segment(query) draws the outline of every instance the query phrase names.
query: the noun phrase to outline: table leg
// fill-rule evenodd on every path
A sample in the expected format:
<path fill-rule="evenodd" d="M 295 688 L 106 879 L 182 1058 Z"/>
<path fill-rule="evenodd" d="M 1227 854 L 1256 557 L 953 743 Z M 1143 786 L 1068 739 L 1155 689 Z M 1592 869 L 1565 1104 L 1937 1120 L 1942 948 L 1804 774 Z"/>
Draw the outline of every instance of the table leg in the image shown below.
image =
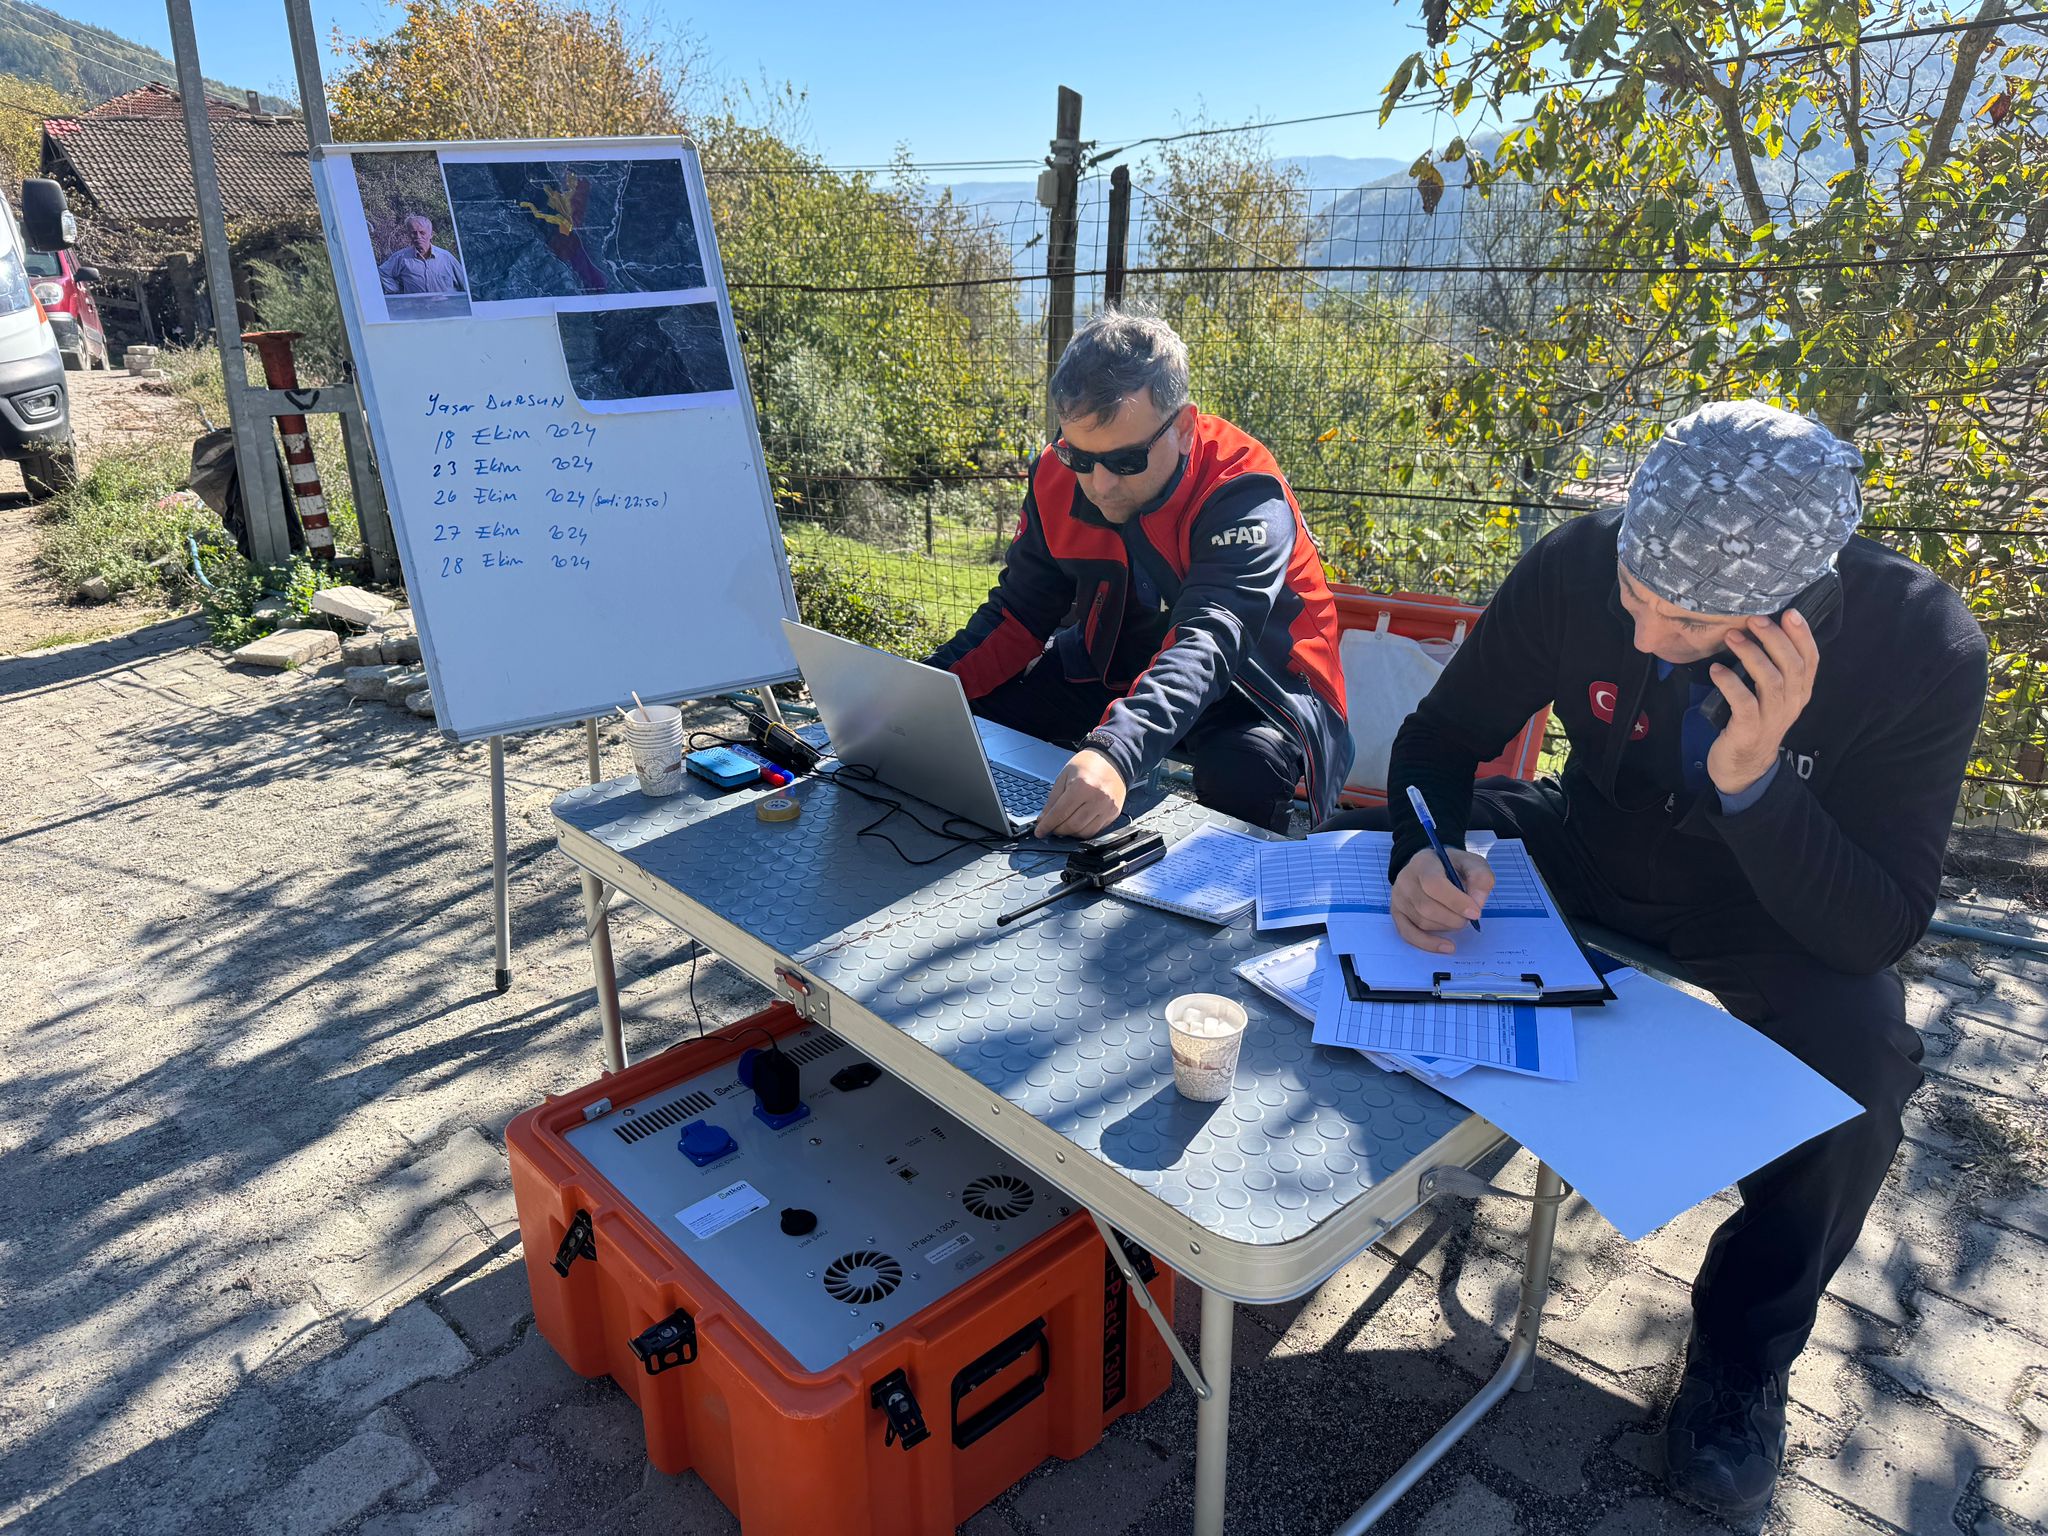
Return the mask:
<path fill-rule="evenodd" d="M 602 1027 L 604 1055 L 607 1071 L 622 1071 L 626 1065 L 616 978 L 609 928 L 606 887 L 593 875 L 585 873 L 582 878 L 586 925 L 595 988 Z"/>
<path fill-rule="evenodd" d="M 1197 1403 L 1196 1482 L 1194 1536 L 1222 1536 L 1224 1523 L 1234 1316 L 1235 1304 L 1228 1297 L 1206 1289 L 1201 1296 L 1200 1327 L 1200 1363 L 1202 1374 L 1211 1391 Z"/>
<path fill-rule="evenodd" d="M 1506 1356 L 1489 1381 L 1346 1522 L 1337 1529 L 1333 1536 L 1356 1536 L 1372 1527 L 1507 1391 L 1532 1387 L 1541 1312 L 1547 1299 L 1558 1205 L 1563 1195 L 1563 1179 L 1546 1164 L 1539 1164 L 1528 1234 L 1522 1288 L 1513 1332 Z"/>
<path fill-rule="evenodd" d="M 492 832 L 495 958 L 494 984 L 497 993 L 504 994 L 511 984 L 510 957 L 508 859 L 504 749 L 503 736 L 491 736 L 489 740 L 490 800 Z"/>

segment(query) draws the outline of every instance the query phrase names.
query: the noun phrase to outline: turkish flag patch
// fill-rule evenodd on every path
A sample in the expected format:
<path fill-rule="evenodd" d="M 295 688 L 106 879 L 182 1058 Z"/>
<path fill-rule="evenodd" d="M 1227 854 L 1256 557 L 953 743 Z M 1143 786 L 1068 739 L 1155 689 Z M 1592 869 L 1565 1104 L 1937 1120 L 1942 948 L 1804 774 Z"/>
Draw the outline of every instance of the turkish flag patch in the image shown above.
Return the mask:
<path fill-rule="evenodd" d="M 1614 719 L 1618 691 L 1616 684 L 1606 681 L 1595 681 L 1588 686 L 1589 705 L 1597 718 L 1602 721 L 1611 724 Z M 1647 738 L 1650 727 L 1647 712 L 1639 715 L 1629 735 L 1630 741 L 1637 741 Z"/>

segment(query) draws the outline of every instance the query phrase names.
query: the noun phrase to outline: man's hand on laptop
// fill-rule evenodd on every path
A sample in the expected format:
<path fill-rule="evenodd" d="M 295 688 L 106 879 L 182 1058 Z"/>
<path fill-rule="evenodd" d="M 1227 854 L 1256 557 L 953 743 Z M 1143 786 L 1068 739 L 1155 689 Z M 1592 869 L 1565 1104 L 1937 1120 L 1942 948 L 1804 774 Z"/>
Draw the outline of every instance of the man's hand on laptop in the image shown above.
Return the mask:
<path fill-rule="evenodd" d="M 1102 754 L 1086 747 L 1073 756 L 1055 779 L 1033 833 L 1038 836 L 1089 837 L 1104 829 L 1122 812 L 1128 789 L 1119 773 Z"/>

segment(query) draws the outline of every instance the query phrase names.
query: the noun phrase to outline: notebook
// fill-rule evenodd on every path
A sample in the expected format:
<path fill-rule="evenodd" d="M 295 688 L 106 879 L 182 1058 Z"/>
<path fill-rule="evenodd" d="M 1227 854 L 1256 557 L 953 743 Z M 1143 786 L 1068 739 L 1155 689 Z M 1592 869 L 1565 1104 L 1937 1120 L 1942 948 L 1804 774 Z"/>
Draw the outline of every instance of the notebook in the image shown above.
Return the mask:
<path fill-rule="evenodd" d="M 1220 924 L 1232 922 L 1251 908 L 1255 898 L 1258 851 L 1267 845 L 1264 840 L 1209 824 L 1180 839 L 1160 860 L 1111 885 L 1110 892 L 1168 912 Z"/>

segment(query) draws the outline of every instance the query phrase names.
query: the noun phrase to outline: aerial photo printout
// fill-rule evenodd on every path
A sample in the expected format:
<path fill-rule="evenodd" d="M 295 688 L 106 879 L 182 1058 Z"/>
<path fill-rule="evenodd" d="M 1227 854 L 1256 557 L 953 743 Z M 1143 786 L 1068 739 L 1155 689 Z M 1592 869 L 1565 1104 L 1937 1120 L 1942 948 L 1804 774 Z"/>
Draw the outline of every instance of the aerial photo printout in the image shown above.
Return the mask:
<path fill-rule="evenodd" d="M 584 403 L 683 397 L 735 389 L 717 304 L 704 303 L 627 307 L 588 311 L 563 311 L 556 316 L 572 389 Z"/>
<path fill-rule="evenodd" d="M 676 158 L 542 162 L 442 162 L 455 219 L 461 230 L 471 298 L 480 303 L 558 298 L 675 292 L 703 288 L 705 273 L 682 166 Z"/>

